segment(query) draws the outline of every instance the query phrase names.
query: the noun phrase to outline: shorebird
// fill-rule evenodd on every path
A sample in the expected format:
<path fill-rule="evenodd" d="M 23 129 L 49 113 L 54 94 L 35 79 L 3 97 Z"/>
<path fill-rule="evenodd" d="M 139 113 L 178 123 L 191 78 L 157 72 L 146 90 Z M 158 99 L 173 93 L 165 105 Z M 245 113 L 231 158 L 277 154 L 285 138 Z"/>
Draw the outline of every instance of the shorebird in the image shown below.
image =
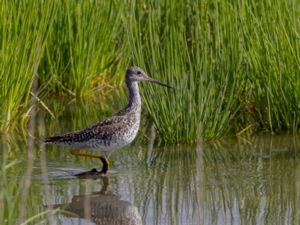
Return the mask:
<path fill-rule="evenodd" d="M 84 129 L 77 131 L 61 135 L 49 137 L 44 139 L 44 144 L 52 144 L 71 147 L 72 148 L 71 153 L 74 155 L 100 159 L 103 165 L 99 174 L 104 176 L 109 168 L 109 163 L 108 159 L 114 150 L 121 148 L 131 143 L 135 138 L 139 130 L 141 113 L 141 99 L 138 86 L 138 81 L 147 81 L 161 85 L 172 89 L 172 87 L 157 80 L 150 78 L 141 68 L 133 66 L 127 69 L 125 79 L 129 94 L 129 101 L 126 107 L 114 115 L 96 123 Z M 102 154 L 99 156 L 89 154 L 85 154 L 80 152 L 81 149 L 96 150 Z M 94 168 L 90 173 L 98 173 Z"/>

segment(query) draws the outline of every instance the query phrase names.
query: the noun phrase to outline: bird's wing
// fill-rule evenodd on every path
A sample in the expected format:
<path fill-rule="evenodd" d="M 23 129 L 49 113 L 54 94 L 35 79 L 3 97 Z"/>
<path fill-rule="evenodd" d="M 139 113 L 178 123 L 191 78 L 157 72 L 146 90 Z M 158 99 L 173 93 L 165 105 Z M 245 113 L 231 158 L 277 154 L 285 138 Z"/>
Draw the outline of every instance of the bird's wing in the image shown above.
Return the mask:
<path fill-rule="evenodd" d="M 126 119 L 126 117 L 122 116 L 113 116 L 97 123 L 92 125 L 88 128 L 86 130 L 90 131 L 90 132 L 95 138 L 100 139 L 108 139 L 116 133 L 120 132 L 124 127 L 123 124 L 125 123 Z"/>
<path fill-rule="evenodd" d="M 101 121 L 96 123 L 92 125 L 85 129 L 65 134 L 56 136 L 49 137 L 45 138 L 44 143 L 49 144 L 59 144 L 77 142 L 83 142 L 94 138 L 99 139 L 108 139 L 114 135 L 117 132 L 121 130 L 123 126 L 122 125 L 126 119 L 124 116 L 114 116 Z"/>

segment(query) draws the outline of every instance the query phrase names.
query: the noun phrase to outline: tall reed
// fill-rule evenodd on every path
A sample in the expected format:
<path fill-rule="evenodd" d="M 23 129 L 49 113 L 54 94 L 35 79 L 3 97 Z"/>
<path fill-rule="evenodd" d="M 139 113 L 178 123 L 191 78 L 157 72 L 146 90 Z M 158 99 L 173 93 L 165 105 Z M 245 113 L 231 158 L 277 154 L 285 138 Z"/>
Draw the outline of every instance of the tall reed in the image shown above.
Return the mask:
<path fill-rule="evenodd" d="M 246 63 L 248 70 L 248 86 L 251 91 L 251 95 L 248 101 L 252 101 L 252 109 L 254 112 L 254 120 L 259 121 L 260 127 L 273 131 L 279 131 L 286 130 L 295 132 L 300 130 L 300 103 L 300 50 L 299 1 L 261 1 L 256 3 L 252 2 L 241 4 L 241 8 L 244 13 L 242 18 L 245 24 L 242 28 L 242 33 L 246 41 L 244 46 Z"/>
<path fill-rule="evenodd" d="M 250 127 L 252 131 L 261 130 L 299 132 L 300 124 L 300 73 L 300 50 L 299 4 L 297 0 L 261 1 L 195 1 L 187 0 L 174 2 L 170 0 L 153 2 L 149 0 L 143 2 L 135 1 L 36 1 L 23 0 L 16 2 L 2 1 L 0 5 L 1 32 L 0 71 L 1 82 L 0 101 L 3 110 L 0 115 L 2 129 L 12 125 L 17 115 L 24 115 L 24 110 L 27 110 L 32 81 L 37 73 L 40 85 L 39 97 L 46 99 L 50 93 L 65 92 L 75 96 L 83 96 L 98 89 L 97 83 L 116 74 L 125 70 L 128 64 L 134 64 L 143 67 L 152 76 L 175 86 L 176 90 L 172 91 L 149 85 L 143 89 L 145 107 L 159 130 L 162 140 L 169 142 L 194 142 L 199 134 L 207 139 L 217 138 L 229 134 L 241 133 Z"/>
<path fill-rule="evenodd" d="M 118 3 L 114 2 L 100 1 L 89 1 L 81 0 L 79 1 L 60 1 L 56 2 L 55 7 L 57 10 L 57 15 L 50 29 L 50 33 L 45 52 L 40 70 L 42 83 L 47 85 L 47 91 L 63 91 L 76 96 L 82 96 L 93 91 L 93 81 L 101 74 L 107 75 L 113 73 L 117 70 L 117 65 L 122 55 L 123 38 L 122 31 L 120 28 L 123 5 L 122 0 Z"/>
<path fill-rule="evenodd" d="M 239 108 L 239 98 L 243 91 L 241 84 L 246 81 L 243 72 L 243 64 L 242 45 L 239 41 L 239 26 L 238 15 L 229 4 L 211 2 L 206 4 L 192 1 L 174 3 L 170 1 L 166 1 L 153 4 L 149 1 L 144 9 L 139 11 L 128 19 L 129 26 L 128 37 L 131 48 L 136 50 L 133 55 L 133 61 L 140 65 L 145 66 L 151 75 L 167 82 L 176 87 L 175 92 L 155 87 L 146 87 L 144 93 L 146 98 L 145 102 L 148 110 L 155 122 L 164 140 L 172 142 L 186 141 L 190 142 L 195 141 L 198 129 L 207 138 L 217 137 L 226 133 L 230 128 L 230 124 Z M 130 6 L 134 8 L 143 8 L 137 1 Z M 219 13 L 224 13 L 227 17 L 222 17 Z M 228 33 L 225 28 L 230 29 Z"/>
<path fill-rule="evenodd" d="M 172 142 L 192 142 L 196 140 L 197 130 L 207 139 L 223 136 L 231 132 L 237 132 L 249 125 L 256 127 L 273 130 L 273 127 L 299 130 L 299 104 L 295 103 L 299 97 L 299 30 L 296 2 L 274 1 L 256 3 L 249 1 L 181 1 L 175 3 L 169 0 L 154 3 L 148 0 L 143 4 L 137 1 L 131 2 L 129 10 L 137 12 L 130 15 L 126 21 L 128 41 L 133 54 L 132 61 L 147 68 L 147 71 L 155 77 L 166 81 L 177 88 L 174 92 L 154 87 L 145 87 L 146 106 L 164 140 Z M 256 122 L 262 120 L 262 125 Z"/>
<path fill-rule="evenodd" d="M 0 118 L 0 128 L 7 129 L 18 116 L 23 115 L 25 109 L 20 106 L 27 104 L 30 94 L 32 81 L 37 74 L 39 63 L 43 55 L 43 50 L 47 39 L 48 31 L 48 27 L 51 26 L 54 16 L 55 18 L 54 1 L 48 1 L 42 2 L 40 1 L 1 1 L 0 8 L 0 89 L 0 105 L 1 109 Z"/>

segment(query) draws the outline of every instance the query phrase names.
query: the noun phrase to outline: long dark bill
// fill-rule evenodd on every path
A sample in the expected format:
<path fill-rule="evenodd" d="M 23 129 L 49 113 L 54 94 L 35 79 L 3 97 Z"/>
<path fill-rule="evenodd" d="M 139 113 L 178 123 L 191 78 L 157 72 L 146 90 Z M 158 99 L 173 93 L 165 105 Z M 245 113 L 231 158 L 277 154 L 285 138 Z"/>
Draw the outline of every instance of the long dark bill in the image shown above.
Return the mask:
<path fill-rule="evenodd" d="M 150 78 L 149 79 L 150 82 L 158 84 L 162 86 L 167 87 L 171 89 L 174 89 L 174 87 L 170 86 L 167 84 L 161 82 L 157 80 Z"/>

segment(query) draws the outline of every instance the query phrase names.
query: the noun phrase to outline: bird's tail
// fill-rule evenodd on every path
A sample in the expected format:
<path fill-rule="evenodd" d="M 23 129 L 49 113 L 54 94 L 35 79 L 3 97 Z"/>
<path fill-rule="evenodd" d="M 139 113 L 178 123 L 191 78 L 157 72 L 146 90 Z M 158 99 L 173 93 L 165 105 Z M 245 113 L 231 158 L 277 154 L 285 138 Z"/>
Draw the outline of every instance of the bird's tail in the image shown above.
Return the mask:
<path fill-rule="evenodd" d="M 55 144 L 67 141 L 64 139 L 67 139 L 63 136 L 52 136 L 50 137 L 46 137 L 43 141 L 43 143 L 48 144 Z"/>

